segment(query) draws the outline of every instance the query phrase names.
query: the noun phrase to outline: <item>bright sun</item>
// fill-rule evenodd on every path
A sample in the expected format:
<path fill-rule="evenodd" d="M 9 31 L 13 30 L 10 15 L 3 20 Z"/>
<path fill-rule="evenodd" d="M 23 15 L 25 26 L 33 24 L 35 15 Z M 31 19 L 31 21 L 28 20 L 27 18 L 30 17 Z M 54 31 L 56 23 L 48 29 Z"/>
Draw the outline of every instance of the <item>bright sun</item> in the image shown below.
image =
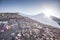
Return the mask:
<path fill-rule="evenodd" d="M 54 11 L 53 8 L 46 7 L 42 9 L 42 11 L 45 15 L 45 16 L 49 17 L 54 15 Z"/>

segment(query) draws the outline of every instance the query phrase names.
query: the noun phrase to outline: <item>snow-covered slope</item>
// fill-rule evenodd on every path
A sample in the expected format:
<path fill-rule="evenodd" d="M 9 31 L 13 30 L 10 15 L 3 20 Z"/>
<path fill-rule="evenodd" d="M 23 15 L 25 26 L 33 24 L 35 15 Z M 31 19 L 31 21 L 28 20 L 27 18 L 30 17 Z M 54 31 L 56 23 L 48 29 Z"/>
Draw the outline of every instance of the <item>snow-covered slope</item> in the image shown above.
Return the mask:
<path fill-rule="evenodd" d="M 41 14 L 40 14 L 33 16 L 29 17 L 40 22 L 46 24 L 58 27 L 60 26 L 54 21 L 45 16 L 42 12 Z"/>

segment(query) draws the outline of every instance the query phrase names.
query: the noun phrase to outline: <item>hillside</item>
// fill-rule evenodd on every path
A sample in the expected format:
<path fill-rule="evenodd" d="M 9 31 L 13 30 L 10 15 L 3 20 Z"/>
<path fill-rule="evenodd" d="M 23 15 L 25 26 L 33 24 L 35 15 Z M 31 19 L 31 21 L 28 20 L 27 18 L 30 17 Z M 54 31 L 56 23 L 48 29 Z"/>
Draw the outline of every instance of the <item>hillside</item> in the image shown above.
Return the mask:
<path fill-rule="evenodd" d="M 0 40 L 60 40 L 60 30 L 59 32 L 60 29 L 58 28 L 54 28 L 53 26 L 44 24 L 39 22 L 35 20 L 33 20 L 30 18 L 19 15 L 17 14 L 19 13 L 0 13 L 0 21 L 4 22 L 5 21 L 9 22 L 7 24 L 8 26 L 7 26 L 9 29 L 3 32 L 0 32 Z M 8 27 L 9 25 L 11 27 Z M 0 26 L 0 28 L 1 28 L 1 27 Z M 4 30 L 4 29 L 3 28 L 3 30 Z"/>

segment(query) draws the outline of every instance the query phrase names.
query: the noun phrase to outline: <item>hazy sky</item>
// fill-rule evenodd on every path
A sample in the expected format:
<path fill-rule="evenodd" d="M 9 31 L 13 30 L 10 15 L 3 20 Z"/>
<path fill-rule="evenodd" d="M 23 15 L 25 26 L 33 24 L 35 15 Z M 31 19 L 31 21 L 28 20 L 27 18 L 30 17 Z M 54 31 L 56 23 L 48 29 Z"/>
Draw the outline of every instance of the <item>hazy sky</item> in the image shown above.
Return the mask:
<path fill-rule="evenodd" d="M 0 0 L 0 12 L 18 12 L 30 15 L 35 15 L 40 13 L 44 13 L 48 15 L 52 15 L 60 17 L 60 1 L 58 0 Z"/>

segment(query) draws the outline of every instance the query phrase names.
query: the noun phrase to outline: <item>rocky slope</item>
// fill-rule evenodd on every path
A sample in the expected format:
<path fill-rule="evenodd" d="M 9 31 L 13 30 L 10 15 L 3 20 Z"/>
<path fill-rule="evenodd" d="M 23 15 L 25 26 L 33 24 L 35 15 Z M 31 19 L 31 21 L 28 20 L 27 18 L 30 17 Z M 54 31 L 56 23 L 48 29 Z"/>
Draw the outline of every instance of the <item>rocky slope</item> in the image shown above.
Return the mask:
<path fill-rule="evenodd" d="M 23 16 L 16 14 L 18 13 L 12 14 L 14 13 L 10 14 L 12 13 L 7 14 L 9 13 L 1 13 L 0 16 L 0 21 L 4 20 L 2 21 L 8 21 L 8 25 L 10 26 L 10 29 L 6 31 L 2 32 L 0 32 L 0 40 L 60 40 L 60 30 L 59 32 L 60 29 L 58 28 L 54 28 L 53 26 L 44 24 L 41 23 L 31 19 L 27 17 L 23 17 Z"/>

